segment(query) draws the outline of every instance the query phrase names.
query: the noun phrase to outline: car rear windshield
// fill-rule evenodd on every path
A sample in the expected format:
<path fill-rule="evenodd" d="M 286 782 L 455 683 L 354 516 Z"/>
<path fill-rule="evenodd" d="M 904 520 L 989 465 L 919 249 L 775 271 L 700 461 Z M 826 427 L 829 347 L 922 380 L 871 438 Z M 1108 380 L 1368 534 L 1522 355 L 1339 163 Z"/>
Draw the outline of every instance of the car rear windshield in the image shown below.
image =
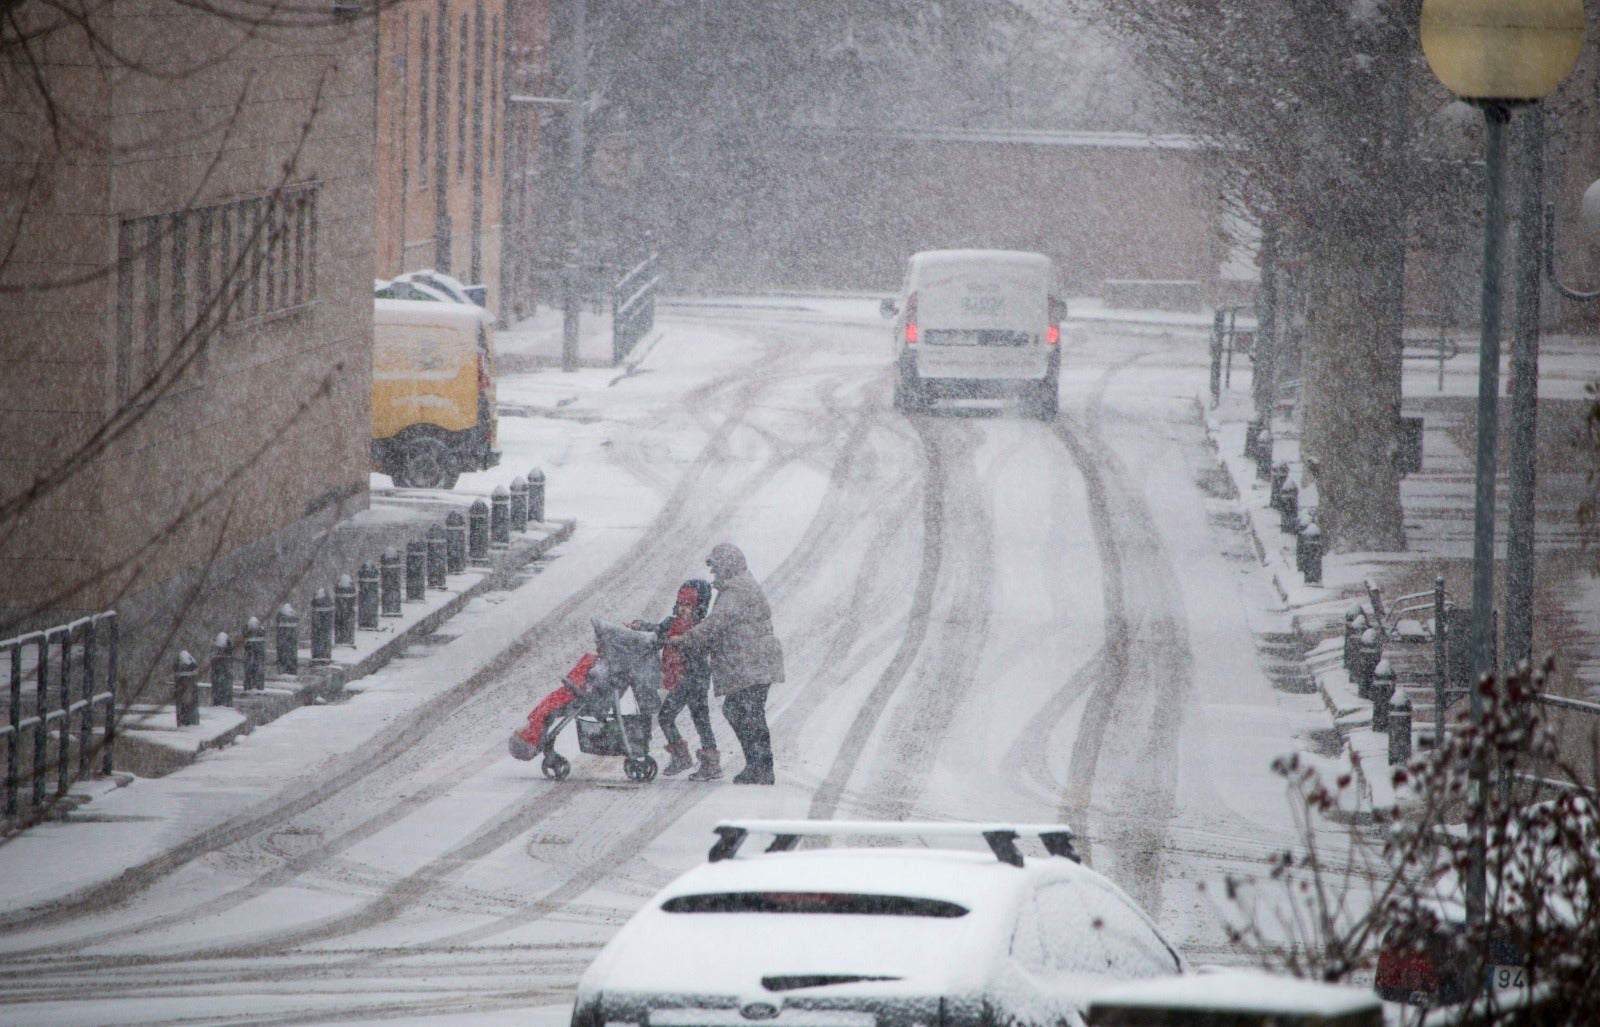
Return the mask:
<path fill-rule="evenodd" d="M 678 896 L 663 902 L 661 910 L 671 913 L 769 913 L 848 914 L 883 916 L 911 916 L 953 918 L 966 915 L 969 910 L 955 903 L 927 898 L 853 893 L 760 891 L 715 893 Z"/>

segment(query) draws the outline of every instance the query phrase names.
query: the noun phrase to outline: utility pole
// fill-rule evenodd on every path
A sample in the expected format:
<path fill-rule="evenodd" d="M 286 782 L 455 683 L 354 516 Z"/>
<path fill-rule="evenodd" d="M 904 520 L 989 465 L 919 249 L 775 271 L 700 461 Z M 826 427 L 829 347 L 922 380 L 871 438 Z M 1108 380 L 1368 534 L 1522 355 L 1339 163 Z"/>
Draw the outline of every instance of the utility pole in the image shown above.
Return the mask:
<path fill-rule="evenodd" d="M 585 127 L 588 101 L 587 74 L 586 0 L 572 0 L 573 11 L 570 97 L 568 105 L 569 127 L 569 205 L 563 305 L 562 371 L 569 372 L 577 371 L 579 348 L 581 267 L 579 258 L 583 227 L 583 206 Z"/>

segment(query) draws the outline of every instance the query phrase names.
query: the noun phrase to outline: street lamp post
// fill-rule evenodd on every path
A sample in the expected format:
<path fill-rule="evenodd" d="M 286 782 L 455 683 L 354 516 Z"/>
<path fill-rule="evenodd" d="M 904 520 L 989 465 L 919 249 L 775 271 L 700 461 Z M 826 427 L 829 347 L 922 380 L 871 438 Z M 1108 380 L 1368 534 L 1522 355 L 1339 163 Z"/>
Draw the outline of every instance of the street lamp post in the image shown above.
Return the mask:
<path fill-rule="evenodd" d="M 1493 675 L 1494 500 L 1501 309 L 1500 298 L 1505 131 L 1512 106 L 1536 102 L 1553 90 L 1575 65 L 1584 33 L 1583 0 L 1424 0 L 1419 29 L 1424 56 L 1436 76 L 1457 96 L 1480 107 L 1486 122 L 1486 200 L 1481 315 L 1474 521 L 1471 640 L 1474 674 L 1480 681 Z M 1484 809 L 1487 768 L 1482 759 L 1474 759 L 1470 797 L 1478 822 L 1471 841 L 1472 868 L 1466 890 L 1469 921 L 1481 923 L 1484 917 L 1485 891 Z M 1472 689 L 1469 709 L 1474 725 L 1481 724 L 1484 712 L 1482 688 Z"/>
<path fill-rule="evenodd" d="M 1514 669 L 1533 660 L 1533 618 L 1532 601 L 1535 570 L 1536 405 L 1540 338 L 1541 278 L 1538 249 L 1543 201 L 1544 114 L 1541 103 L 1528 104 L 1519 117 L 1521 128 L 1521 174 L 1516 267 L 1516 305 L 1514 347 L 1511 364 L 1510 453 L 1505 595 L 1505 667 Z"/>

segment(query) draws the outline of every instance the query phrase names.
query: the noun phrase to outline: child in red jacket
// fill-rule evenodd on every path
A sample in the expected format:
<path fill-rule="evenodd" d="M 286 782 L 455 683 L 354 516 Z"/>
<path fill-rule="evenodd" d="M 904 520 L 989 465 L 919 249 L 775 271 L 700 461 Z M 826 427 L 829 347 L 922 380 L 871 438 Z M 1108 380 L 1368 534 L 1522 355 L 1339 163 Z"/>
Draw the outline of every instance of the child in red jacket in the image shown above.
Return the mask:
<path fill-rule="evenodd" d="M 689 780 L 708 781 L 721 778 L 720 759 L 711 723 L 708 696 L 711 675 L 709 661 L 704 652 L 685 651 L 675 646 L 664 646 L 661 655 L 662 683 L 666 695 L 657 717 L 666 739 L 669 759 L 661 773 L 668 776 L 677 775 L 693 765 L 687 744 L 674 722 L 682 709 L 688 707 L 699 739 L 699 768 L 689 776 Z M 683 582 L 677 594 L 673 614 L 659 623 L 636 622 L 631 626 L 638 630 L 653 630 L 660 639 L 676 638 L 701 621 L 709 608 L 712 592 L 710 584 L 700 578 Z"/>

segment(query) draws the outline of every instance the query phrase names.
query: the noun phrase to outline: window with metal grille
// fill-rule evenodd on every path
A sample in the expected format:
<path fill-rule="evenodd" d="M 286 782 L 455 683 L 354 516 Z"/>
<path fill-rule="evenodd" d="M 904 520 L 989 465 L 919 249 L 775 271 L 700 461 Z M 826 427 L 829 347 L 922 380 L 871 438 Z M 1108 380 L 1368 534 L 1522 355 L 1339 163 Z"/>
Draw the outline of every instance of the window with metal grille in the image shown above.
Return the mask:
<path fill-rule="evenodd" d="M 296 184 L 267 194 L 204 207 L 122 220 L 118 232 L 116 388 L 119 401 L 133 397 L 149 387 L 204 373 L 208 339 L 217 332 L 291 315 L 315 304 L 317 291 L 318 182 Z"/>

